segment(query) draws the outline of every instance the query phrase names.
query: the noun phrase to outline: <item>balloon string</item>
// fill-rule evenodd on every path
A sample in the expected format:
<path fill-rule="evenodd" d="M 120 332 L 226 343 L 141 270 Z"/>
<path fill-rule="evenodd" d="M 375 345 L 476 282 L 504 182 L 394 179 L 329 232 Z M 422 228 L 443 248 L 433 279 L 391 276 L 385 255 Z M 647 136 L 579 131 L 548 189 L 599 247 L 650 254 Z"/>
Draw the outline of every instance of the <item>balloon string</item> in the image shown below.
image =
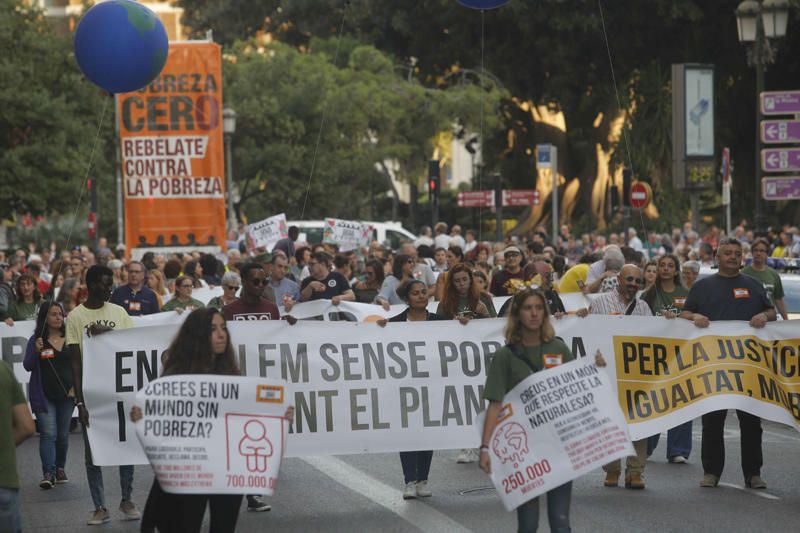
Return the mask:
<path fill-rule="evenodd" d="M 631 152 L 628 138 L 626 125 L 628 121 L 627 111 L 623 110 L 613 64 L 612 54 L 608 37 L 604 15 L 602 4 L 602 0 L 598 0 L 598 5 L 603 34 L 608 56 L 611 75 L 617 103 L 618 111 L 624 113 L 625 119 L 622 125 L 622 135 L 629 168 L 633 176 L 633 168 Z M 647 230 L 643 214 L 643 209 L 638 209 L 643 236 L 643 238 L 647 238 Z M 623 230 L 627 236 L 628 229 L 626 226 Z M 623 205 L 627 202 L 623 198 Z M 623 195 L 627 192 L 623 190 Z"/>
<path fill-rule="evenodd" d="M 84 193 L 88 177 L 90 172 L 97 147 L 99 143 L 108 105 L 110 98 L 104 98 L 104 102 L 102 107 L 100 120 L 98 124 L 93 144 L 83 177 L 79 184 L 78 197 L 73 215 L 73 219 L 69 229 L 66 241 L 65 249 L 69 251 L 72 238 L 78 219 L 78 212 L 82 205 Z M 62 273 L 66 265 L 62 260 L 58 271 L 53 279 L 54 284 L 58 276 Z M 38 337 L 42 337 L 47 326 L 46 321 L 42 324 L 42 328 Z"/>
<path fill-rule="evenodd" d="M 309 176 L 307 181 L 301 213 L 300 220 L 304 219 L 308 199 L 310 191 L 310 187 L 316 166 L 317 158 L 322 134 L 326 120 L 328 111 L 328 98 L 324 98 L 322 115 L 318 132 L 316 139 Z M 349 0 L 344 1 L 342 18 L 339 30 L 333 63 L 334 69 L 337 65 L 346 17 Z"/>
<path fill-rule="evenodd" d="M 481 10 L 481 50 L 480 63 L 481 67 L 480 74 L 480 87 L 481 91 L 480 96 L 480 159 L 478 159 L 478 190 L 482 192 L 482 180 L 484 149 L 484 114 L 485 92 L 483 85 L 485 76 L 484 63 L 485 41 L 485 10 Z M 482 232 L 483 220 L 482 218 L 483 204 L 482 200 L 479 204 L 478 239 L 478 243 L 482 243 Z M 474 168 L 471 170 L 474 172 Z"/>

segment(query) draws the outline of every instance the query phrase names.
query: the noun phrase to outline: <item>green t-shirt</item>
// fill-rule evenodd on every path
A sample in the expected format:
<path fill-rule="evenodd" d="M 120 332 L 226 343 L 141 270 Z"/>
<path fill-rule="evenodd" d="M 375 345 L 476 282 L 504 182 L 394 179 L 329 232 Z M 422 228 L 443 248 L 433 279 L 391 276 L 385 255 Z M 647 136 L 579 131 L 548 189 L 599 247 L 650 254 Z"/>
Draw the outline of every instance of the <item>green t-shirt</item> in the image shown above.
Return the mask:
<path fill-rule="evenodd" d="M 162 311 L 173 311 L 180 308 L 180 309 L 192 311 L 192 310 L 205 307 L 205 305 L 200 301 L 193 298 L 185 302 L 182 302 L 176 299 L 178 298 L 173 298 L 162 307 Z"/>
<path fill-rule="evenodd" d="M 663 290 L 657 290 L 655 300 L 651 306 L 651 310 L 654 316 L 662 316 L 665 312 L 669 311 L 677 315 L 681 313 L 687 297 L 690 291 L 682 286 L 676 286 L 672 292 L 667 292 Z"/>
<path fill-rule="evenodd" d="M 489 367 L 483 397 L 489 401 L 501 401 L 508 392 L 532 373 L 531 368 L 523 361 L 514 354 L 509 346 L 505 346 L 496 352 Z M 526 356 L 537 370 L 541 370 L 571 361 L 575 359 L 571 351 L 561 339 L 556 338 L 551 341 L 540 345 L 531 347 L 523 347 Z"/>
<path fill-rule="evenodd" d="M 747 266 L 740 272 L 757 280 L 762 283 L 767 293 L 771 303 L 775 304 L 775 300 L 780 300 L 784 298 L 784 292 L 779 274 L 773 269 L 769 267 L 762 271 L 757 271 L 751 266 Z"/>
<path fill-rule="evenodd" d="M 19 480 L 16 465 L 16 447 L 13 437 L 13 423 L 12 410 L 15 405 L 27 403 L 21 387 L 9 365 L 4 362 L 0 362 L 0 488 L 19 489 Z"/>
<path fill-rule="evenodd" d="M 13 301 L 9 303 L 8 316 L 15 321 L 36 320 L 38 311 L 39 302 L 29 303 Z"/>

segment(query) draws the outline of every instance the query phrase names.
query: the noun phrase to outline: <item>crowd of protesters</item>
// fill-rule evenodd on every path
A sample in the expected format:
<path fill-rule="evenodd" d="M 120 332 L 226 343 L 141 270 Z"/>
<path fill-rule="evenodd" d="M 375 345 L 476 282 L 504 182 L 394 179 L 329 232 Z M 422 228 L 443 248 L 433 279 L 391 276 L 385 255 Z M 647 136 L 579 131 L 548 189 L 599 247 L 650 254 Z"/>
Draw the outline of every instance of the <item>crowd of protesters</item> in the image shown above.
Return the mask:
<path fill-rule="evenodd" d="M 226 253 L 145 253 L 139 260 L 131 260 L 122 247 L 112 250 L 102 238 L 94 249 L 84 245 L 65 250 L 33 245 L 0 255 L 0 319 L 12 326 L 15 321 L 36 320 L 36 332 L 28 343 L 24 367 L 31 372 L 30 404 L 39 421 L 43 490 L 69 481 L 65 469 L 72 405 L 77 404 L 83 425 L 89 424 L 79 379 L 82 330 L 97 324 L 97 318 L 114 315 L 117 327 L 130 326 L 129 317 L 168 311 L 187 312 L 214 306 L 228 320 L 281 319 L 299 302 L 324 299 L 336 305 L 347 300 L 389 306 L 405 304 L 408 309 L 387 322 L 419 320 L 458 320 L 518 316 L 511 298 L 498 311 L 492 297 L 513 296 L 535 287 L 555 320 L 567 313 L 559 295 L 571 292 L 601 295 L 576 314 L 628 314 L 687 318 L 701 327 L 709 321 L 690 291 L 704 267 L 739 276 L 735 261 L 766 296 L 757 314 L 786 316 L 780 277 L 771 266 L 792 267 L 792 259 L 800 256 L 800 232 L 789 225 L 757 238 L 741 224 L 729 236 L 714 225 L 699 234 L 688 224 L 667 234 L 646 231 L 643 240 L 632 227 L 626 234 L 594 232 L 575 235 L 566 224 L 554 238 L 541 225 L 524 237 L 509 236 L 504 242 L 483 241 L 480 233 L 440 223 L 433 228 L 423 227 L 417 240 L 393 249 L 377 241 L 361 249 L 343 252 L 334 245 L 303 243 L 296 227 L 271 250 L 247 250 L 243 227 Z M 427 478 L 433 451 L 401 453 L 405 482 L 404 499 L 431 496 Z M 634 443 L 637 455 L 628 459 L 624 486 L 642 489 L 645 462 L 658 444 L 657 436 Z M 90 445 L 85 439 L 87 473 L 96 509 L 89 524 L 101 524 L 110 520 L 104 501 L 101 469 L 92 465 Z M 668 432 L 666 455 L 670 463 L 686 463 L 692 448 L 690 422 Z M 127 519 L 138 519 L 139 511 L 130 500 L 133 466 L 119 467 L 122 496 L 120 510 Z M 767 486 L 759 476 L 760 460 L 744 459 L 748 487 L 761 488 Z M 710 462 L 702 486 L 716 486 L 722 466 Z M 607 465 L 605 486 L 616 486 L 621 473 L 619 462 Z M 206 302 L 193 297 L 193 290 L 220 287 L 223 292 Z M 739 416 L 749 433 L 760 431 L 760 421 L 744 413 Z M 474 462 L 480 458 L 479 450 L 460 450 L 458 463 Z M 268 510 L 270 506 L 257 496 L 248 496 L 248 510 Z M 748 454 L 760 454 L 760 438 L 748 444 Z M 436 314 L 425 310 L 430 300 L 438 301 Z M 716 415 L 713 431 L 718 432 L 724 419 Z M 719 255 L 736 247 L 737 258 Z M 715 432 L 713 447 L 720 448 L 720 438 Z"/>

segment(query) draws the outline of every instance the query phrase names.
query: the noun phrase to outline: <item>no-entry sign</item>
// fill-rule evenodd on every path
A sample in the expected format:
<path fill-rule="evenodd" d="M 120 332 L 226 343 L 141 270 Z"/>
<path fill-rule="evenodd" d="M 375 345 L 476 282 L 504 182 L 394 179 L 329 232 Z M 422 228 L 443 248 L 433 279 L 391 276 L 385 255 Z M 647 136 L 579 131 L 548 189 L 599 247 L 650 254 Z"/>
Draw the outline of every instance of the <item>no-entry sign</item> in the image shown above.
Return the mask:
<path fill-rule="evenodd" d="M 631 185 L 629 197 L 631 207 L 638 209 L 646 208 L 652 200 L 652 191 L 648 183 L 642 182 L 636 182 Z"/>

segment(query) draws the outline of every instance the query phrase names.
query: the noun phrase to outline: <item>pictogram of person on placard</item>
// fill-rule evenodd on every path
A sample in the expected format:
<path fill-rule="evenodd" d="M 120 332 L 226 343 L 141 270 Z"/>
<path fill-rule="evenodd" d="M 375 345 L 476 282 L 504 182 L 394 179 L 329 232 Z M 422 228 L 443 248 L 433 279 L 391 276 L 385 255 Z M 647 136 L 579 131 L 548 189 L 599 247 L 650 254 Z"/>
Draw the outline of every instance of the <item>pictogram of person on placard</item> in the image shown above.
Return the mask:
<path fill-rule="evenodd" d="M 244 426 L 244 435 L 239 442 L 239 453 L 246 458 L 246 462 L 247 470 L 251 472 L 266 472 L 267 468 L 267 459 L 273 455 L 273 447 L 270 441 L 266 436 L 266 429 L 262 422 L 258 420 L 249 420 Z"/>

